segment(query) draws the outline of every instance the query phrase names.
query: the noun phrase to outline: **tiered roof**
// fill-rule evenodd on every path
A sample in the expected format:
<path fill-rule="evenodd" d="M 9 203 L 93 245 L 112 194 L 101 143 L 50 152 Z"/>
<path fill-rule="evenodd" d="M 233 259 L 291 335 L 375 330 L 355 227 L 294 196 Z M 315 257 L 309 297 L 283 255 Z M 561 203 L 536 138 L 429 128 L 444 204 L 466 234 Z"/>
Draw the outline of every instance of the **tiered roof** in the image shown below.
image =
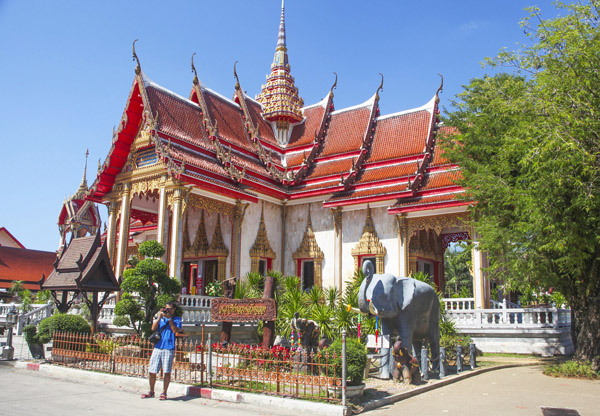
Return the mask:
<path fill-rule="evenodd" d="M 373 97 L 358 106 L 335 110 L 333 93 L 338 79 L 322 101 L 301 109 L 302 118 L 299 123 L 290 125 L 289 141 L 281 143 L 271 122 L 272 110 L 264 93 L 256 101 L 246 96 L 238 80 L 231 100 L 202 85 L 195 74 L 189 100 L 154 83 L 142 72 L 138 62 L 135 79 L 121 123 L 114 135 L 112 147 L 89 193 L 89 200 L 100 201 L 110 191 L 129 154 L 131 143 L 141 129 L 148 130 L 158 157 L 173 175 L 196 186 L 233 198 L 256 202 L 258 193 L 284 200 L 322 197 L 326 208 L 386 201 L 391 206 L 390 213 L 399 213 L 433 207 L 466 203 L 454 199 L 463 190 L 453 183 L 459 176 L 459 169 L 445 160 L 436 147 L 436 135 L 439 129 L 438 90 L 430 101 L 421 107 L 385 116 L 379 114 L 379 94 L 383 86 L 383 78 Z M 285 35 L 281 44 L 281 28 L 277 52 L 285 52 Z M 286 52 L 284 62 L 289 68 Z"/>

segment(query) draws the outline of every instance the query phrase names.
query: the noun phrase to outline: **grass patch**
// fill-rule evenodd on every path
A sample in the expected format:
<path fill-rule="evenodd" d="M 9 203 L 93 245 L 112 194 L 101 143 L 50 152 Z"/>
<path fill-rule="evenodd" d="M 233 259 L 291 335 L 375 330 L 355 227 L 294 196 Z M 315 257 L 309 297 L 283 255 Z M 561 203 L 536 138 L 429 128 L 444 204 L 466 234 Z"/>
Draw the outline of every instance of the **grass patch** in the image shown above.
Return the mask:
<path fill-rule="evenodd" d="M 572 360 L 561 363 L 544 367 L 543 372 L 546 375 L 556 377 L 574 378 L 595 379 L 600 379 L 600 371 L 594 371 L 591 366 L 590 362 Z"/>
<path fill-rule="evenodd" d="M 506 358 L 520 358 L 535 359 L 539 359 L 540 357 L 535 355 L 529 354 L 506 353 L 505 353 L 485 353 L 481 356 L 488 358 L 493 358 L 497 357 Z"/>

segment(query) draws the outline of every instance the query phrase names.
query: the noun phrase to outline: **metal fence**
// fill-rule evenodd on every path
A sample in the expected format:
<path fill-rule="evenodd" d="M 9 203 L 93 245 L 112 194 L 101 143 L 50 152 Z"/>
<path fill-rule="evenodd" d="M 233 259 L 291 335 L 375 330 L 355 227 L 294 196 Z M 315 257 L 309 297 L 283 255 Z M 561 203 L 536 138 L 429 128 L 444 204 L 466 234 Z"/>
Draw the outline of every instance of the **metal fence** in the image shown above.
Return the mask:
<path fill-rule="evenodd" d="M 310 353 L 300 350 L 291 350 L 281 347 L 274 347 L 270 349 L 245 345 L 229 345 L 223 348 L 216 345 L 211 345 L 211 366 L 212 386 L 231 388 L 236 390 L 249 391 L 288 397 L 299 397 L 329 401 L 338 401 L 342 383 L 341 376 L 336 378 L 336 373 L 341 374 L 341 358 L 334 354 L 316 353 Z"/>
<path fill-rule="evenodd" d="M 339 403 L 342 386 L 342 378 L 335 375 L 339 372 L 340 360 L 333 354 L 308 354 L 279 347 L 268 349 L 244 345 L 231 345 L 223 347 L 177 338 L 175 354 L 171 376 L 171 381 L 289 397 L 315 399 Z M 133 376 L 146 377 L 153 345 L 145 339 L 132 335 L 122 337 L 61 332 L 54 332 L 51 363 L 88 370 Z"/>

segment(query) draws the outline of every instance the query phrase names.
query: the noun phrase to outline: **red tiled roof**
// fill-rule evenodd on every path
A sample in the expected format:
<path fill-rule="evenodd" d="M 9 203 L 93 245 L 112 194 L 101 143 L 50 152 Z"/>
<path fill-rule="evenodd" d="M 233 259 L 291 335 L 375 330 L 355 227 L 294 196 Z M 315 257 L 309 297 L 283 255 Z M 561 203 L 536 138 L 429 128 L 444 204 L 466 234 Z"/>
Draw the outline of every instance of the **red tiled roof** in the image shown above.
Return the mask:
<path fill-rule="evenodd" d="M 318 157 L 323 157 L 358 150 L 360 147 L 368 125 L 371 112 L 371 107 L 366 105 L 364 106 L 349 110 L 344 110 L 332 113 L 330 123 L 324 143 L 323 148 Z"/>
<path fill-rule="evenodd" d="M 393 195 L 407 191 L 407 187 L 406 183 L 399 183 L 382 186 L 378 186 L 368 187 L 356 190 L 354 189 L 347 191 L 337 193 L 326 201 L 327 203 L 343 201 L 356 199 L 378 197 L 383 196 L 387 196 L 387 199 L 394 199 Z"/>
<path fill-rule="evenodd" d="M 253 151 L 253 148 L 247 139 L 242 117 L 241 109 L 237 104 L 232 101 L 226 99 L 209 90 L 203 89 L 204 98 L 212 121 L 217 123 L 218 132 L 220 137 L 247 150 Z"/>
<path fill-rule="evenodd" d="M 259 130 L 259 134 L 261 139 L 275 146 L 279 147 L 277 142 L 272 128 L 269 122 L 264 119 L 261 114 L 262 110 L 262 106 L 257 102 L 247 97 L 246 98 L 246 105 L 251 118 L 253 123 Z"/>
<path fill-rule="evenodd" d="M 459 191 L 457 192 L 452 192 L 441 194 L 435 194 L 422 196 L 418 196 L 399 200 L 395 205 L 390 208 L 390 210 L 397 208 L 417 207 L 422 206 L 427 206 L 432 205 L 431 208 L 435 208 L 435 204 L 442 204 L 452 202 L 463 202 L 467 205 L 468 201 L 463 201 L 460 197 L 464 195 L 464 191 Z"/>
<path fill-rule="evenodd" d="M 367 163 L 405 156 L 414 155 L 422 153 L 427 140 L 431 121 L 431 112 L 424 110 L 416 112 L 387 117 L 378 119 L 374 137 L 371 149 Z"/>
<path fill-rule="evenodd" d="M 188 100 L 185 100 L 159 88 L 149 85 L 146 89 L 151 108 L 158 121 L 157 129 L 173 137 L 179 138 L 204 147 L 209 148 L 210 144 L 204 134 L 204 128 L 202 125 L 201 109 L 198 105 Z"/>
<path fill-rule="evenodd" d="M 303 123 L 295 126 L 292 133 L 288 146 L 288 148 L 296 146 L 300 146 L 312 143 L 314 139 L 315 132 L 318 133 L 323 117 L 325 111 L 325 107 L 321 105 L 316 105 L 304 109 L 304 115 L 305 119 Z M 290 165 L 289 161 L 287 165 Z"/>
<path fill-rule="evenodd" d="M 24 282 L 25 289 L 34 290 L 40 290 L 39 283 L 45 275 L 46 279 L 53 270 L 53 264 L 56 260 L 57 256 L 55 252 L 51 252 L 32 250 L 21 248 L 8 247 L 0 246 L 0 288 L 10 288 L 13 281 L 20 280 Z"/>

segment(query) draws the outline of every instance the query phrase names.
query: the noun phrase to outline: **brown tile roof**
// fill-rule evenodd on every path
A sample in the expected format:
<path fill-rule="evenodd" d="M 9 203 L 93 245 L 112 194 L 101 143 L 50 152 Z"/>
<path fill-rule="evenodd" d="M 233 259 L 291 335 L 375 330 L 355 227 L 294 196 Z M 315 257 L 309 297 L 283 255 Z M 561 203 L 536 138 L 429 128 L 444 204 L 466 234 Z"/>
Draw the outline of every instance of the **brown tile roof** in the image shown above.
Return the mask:
<path fill-rule="evenodd" d="M 114 291 L 120 289 L 111 267 L 106 248 L 101 242 L 100 235 L 97 234 L 93 236 L 77 238 L 73 239 L 66 248 L 59 260 L 58 264 L 43 284 L 43 289 L 54 290 L 85 290 Z"/>
<path fill-rule="evenodd" d="M 26 289 L 33 290 L 40 290 L 39 282 L 45 277 L 49 276 L 53 269 L 53 264 L 56 260 L 57 256 L 55 252 L 50 252 L 11 247 L 0 246 L 0 288 L 9 288 L 15 280 L 22 280 Z"/>

